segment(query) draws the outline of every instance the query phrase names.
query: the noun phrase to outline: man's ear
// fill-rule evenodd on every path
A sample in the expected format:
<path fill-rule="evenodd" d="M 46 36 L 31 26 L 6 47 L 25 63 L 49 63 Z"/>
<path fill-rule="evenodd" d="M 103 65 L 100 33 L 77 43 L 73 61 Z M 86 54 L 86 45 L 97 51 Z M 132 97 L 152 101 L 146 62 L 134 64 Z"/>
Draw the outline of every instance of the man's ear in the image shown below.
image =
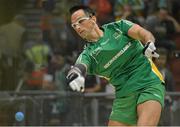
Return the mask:
<path fill-rule="evenodd" d="M 97 20 L 96 16 L 92 16 L 91 19 L 94 20 L 95 24 Z"/>

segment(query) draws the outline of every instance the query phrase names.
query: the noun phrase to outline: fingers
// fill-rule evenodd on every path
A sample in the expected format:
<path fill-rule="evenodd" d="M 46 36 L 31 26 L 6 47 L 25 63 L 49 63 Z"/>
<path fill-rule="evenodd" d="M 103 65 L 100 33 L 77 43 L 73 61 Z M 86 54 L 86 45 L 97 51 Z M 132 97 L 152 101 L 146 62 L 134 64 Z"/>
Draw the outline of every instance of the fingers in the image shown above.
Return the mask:
<path fill-rule="evenodd" d="M 83 70 L 79 64 L 79 66 L 78 65 L 72 66 L 71 67 L 70 72 L 69 70 L 67 77 L 66 75 L 67 81 L 69 85 L 73 91 L 84 92 L 84 88 L 85 80 L 84 75 L 83 75 L 81 70 Z"/>
<path fill-rule="evenodd" d="M 77 89 L 75 84 L 77 83 L 73 81 L 69 83 L 69 85 L 74 92 L 76 89 Z"/>
<path fill-rule="evenodd" d="M 80 90 L 82 92 L 84 92 L 85 88 L 83 87 L 81 87 Z"/>
<path fill-rule="evenodd" d="M 144 54 L 149 58 L 153 57 L 158 58 L 159 56 L 159 54 L 155 52 L 156 48 L 153 42 L 150 42 L 150 44 L 149 42 L 145 48 L 145 50 Z"/>
<path fill-rule="evenodd" d="M 149 48 L 148 50 L 149 50 L 148 56 L 149 54 L 149 57 L 153 57 L 158 58 L 159 56 L 159 54 L 155 52 L 156 48 L 155 47 L 152 49 Z"/>
<path fill-rule="evenodd" d="M 84 87 L 79 85 L 79 83 L 78 85 L 76 81 L 71 81 L 73 82 L 69 82 L 71 83 L 69 84 L 73 91 L 84 92 Z"/>
<path fill-rule="evenodd" d="M 159 58 L 159 54 L 153 51 L 152 53 L 152 57 Z"/>
<path fill-rule="evenodd" d="M 154 44 L 154 43 L 151 42 L 149 45 L 149 48 L 154 51 L 156 50 L 156 48 Z"/>
<path fill-rule="evenodd" d="M 159 56 L 159 54 L 154 51 L 156 50 L 153 50 L 149 48 L 149 49 L 146 50 L 145 55 L 150 58 L 151 57 L 153 57 L 158 58 Z"/>
<path fill-rule="evenodd" d="M 69 84 L 73 91 L 78 91 L 79 92 L 80 91 L 80 87 L 79 86 L 76 82 L 73 81 Z"/>

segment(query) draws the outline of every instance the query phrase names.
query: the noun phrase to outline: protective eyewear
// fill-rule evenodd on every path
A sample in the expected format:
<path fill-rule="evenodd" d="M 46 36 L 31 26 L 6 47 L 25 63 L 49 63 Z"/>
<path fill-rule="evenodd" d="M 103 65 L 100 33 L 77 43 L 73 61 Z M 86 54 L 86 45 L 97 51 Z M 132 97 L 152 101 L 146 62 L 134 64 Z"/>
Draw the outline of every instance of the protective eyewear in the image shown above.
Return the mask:
<path fill-rule="evenodd" d="M 74 29 L 78 24 L 78 26 L 84 22 L 86 20 L 91 19 L 88 17 L 85 17 L 81 18 L 74 23 L 71 24 L 71 25 Z"/>

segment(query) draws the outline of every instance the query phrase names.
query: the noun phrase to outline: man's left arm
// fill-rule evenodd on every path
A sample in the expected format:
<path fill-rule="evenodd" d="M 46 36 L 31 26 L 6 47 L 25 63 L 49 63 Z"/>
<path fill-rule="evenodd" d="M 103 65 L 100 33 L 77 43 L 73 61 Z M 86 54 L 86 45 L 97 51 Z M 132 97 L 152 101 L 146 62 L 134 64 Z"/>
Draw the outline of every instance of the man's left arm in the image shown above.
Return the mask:
<path fill-rule="evenodd" d="M 159 55 L 155 52 L 156 48 L 154 44 L 155 40 L 154 35 L 153 37 L 152 33 L 140 26 L 136 24 L 134 24 L 128 31 L 128 36 L 129 36 L 137 40 L 140 40 L 145 46 L 143 51 L 144 55 L 146 55 L 148 57 L 159 57 Z"/>

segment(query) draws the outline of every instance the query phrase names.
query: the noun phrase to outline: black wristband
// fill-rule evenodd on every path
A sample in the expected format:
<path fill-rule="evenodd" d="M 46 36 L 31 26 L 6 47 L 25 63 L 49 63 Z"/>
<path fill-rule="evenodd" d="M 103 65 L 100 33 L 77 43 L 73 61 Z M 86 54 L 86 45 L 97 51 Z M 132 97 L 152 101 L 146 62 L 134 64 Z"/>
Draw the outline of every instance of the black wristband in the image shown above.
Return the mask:
<path fill-rule="evenodd" d="M 143 52 L 144 55 L 145 53 L 145 52 L 151 42 L 147 42 L 144 47 Z"/>
<path fill-rule="evenodd" d="M 68 83 L 72 81 L 78 77 L 80 75 L 84 76 L 85 78 L 86 74 L 86 67 L 84 65 L 80 64 L 77 64 L 73 66 L 69 71 L 67 77 L 67 81 Z"/>
<path fill-rule="evenodd" d="M 71 73 L 67 78 L 67 82 L 69 83 L 78 77 L 78 74 L 74 73 Z"/>
<path fill-rule="evenodd" d="M 81 71 L 81 75 L 85 77 L 86 75 L 86 67 L 82 64 L 77 64 L 73 66 L 76 67 Z"/>

